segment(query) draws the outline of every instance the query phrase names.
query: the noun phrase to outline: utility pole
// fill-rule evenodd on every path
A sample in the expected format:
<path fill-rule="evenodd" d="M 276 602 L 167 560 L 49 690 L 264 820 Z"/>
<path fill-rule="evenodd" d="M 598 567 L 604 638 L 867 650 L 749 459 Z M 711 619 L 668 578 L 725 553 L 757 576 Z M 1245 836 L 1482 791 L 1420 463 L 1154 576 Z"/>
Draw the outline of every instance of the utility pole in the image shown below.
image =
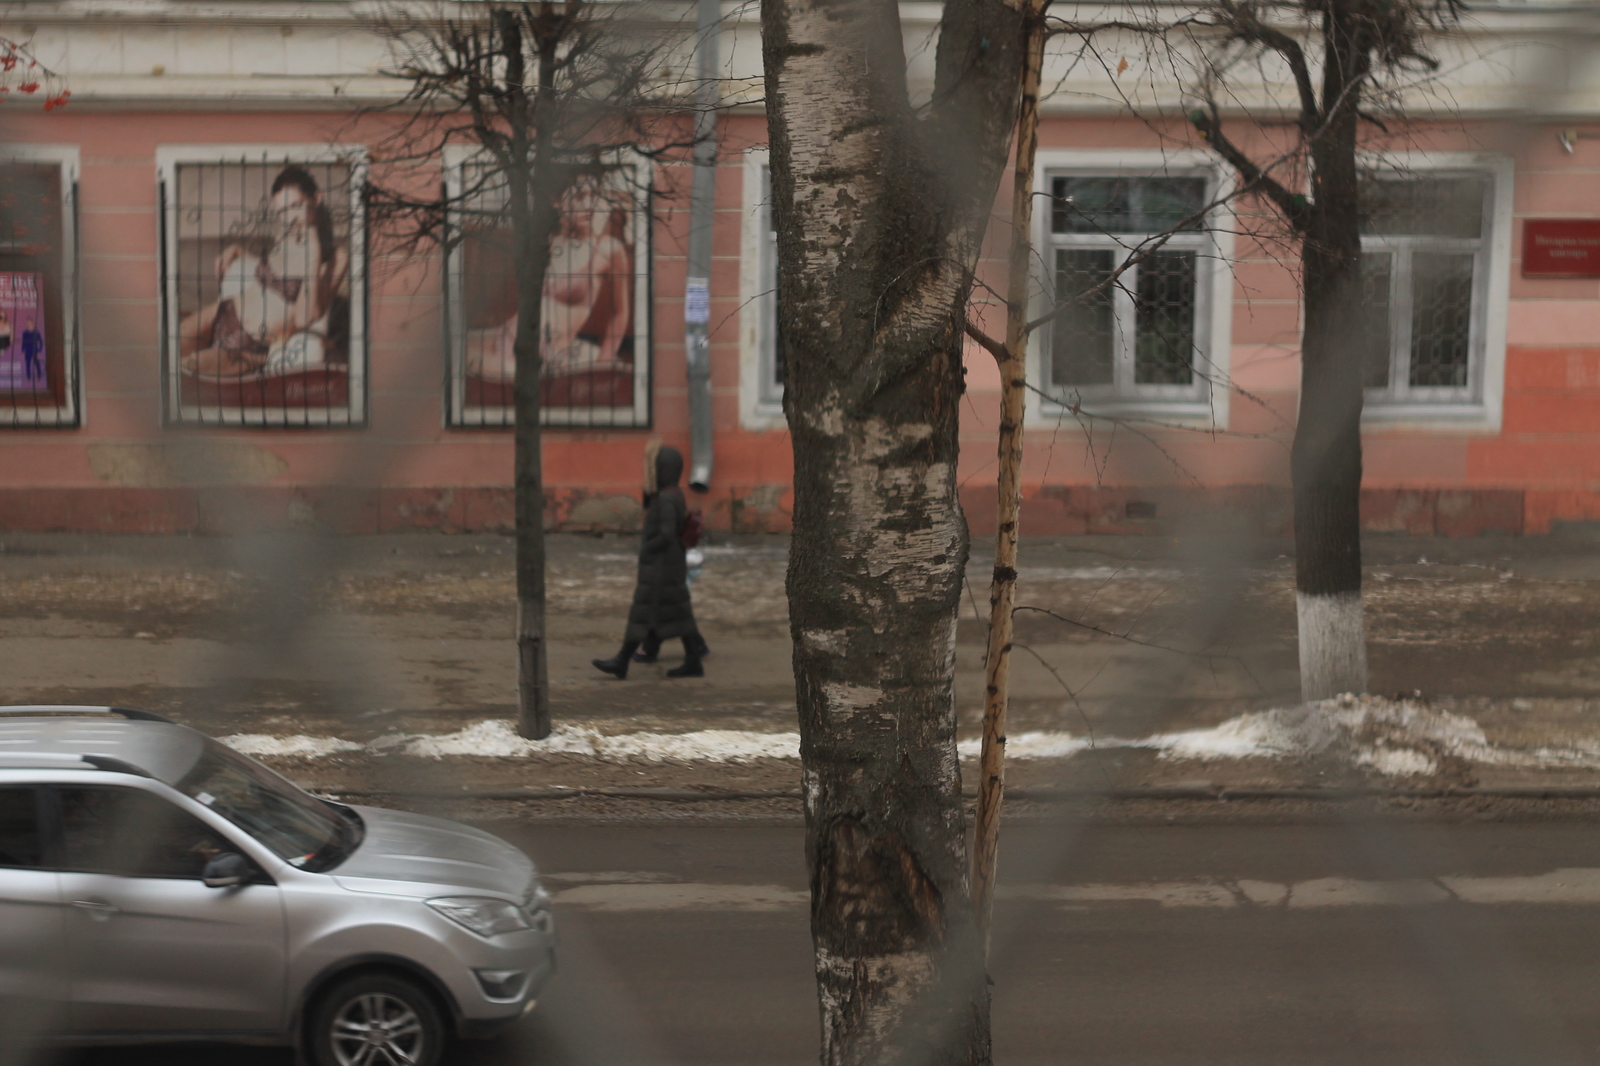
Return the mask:
<path fill-rule="evenodd" d="M 717 111 L 720 100 L 720 83 L 718 77 L 721 0 L 697 0 L 697 81 L 694 158 L 684 313 L 688 394 L 691 434 L 691 450 L 688 481 L 690 488 L 704 492 L 709 487 L 713 464 L 713 435 L 709 352 L 710 278 L 713 245 L 717 144 Z"/>

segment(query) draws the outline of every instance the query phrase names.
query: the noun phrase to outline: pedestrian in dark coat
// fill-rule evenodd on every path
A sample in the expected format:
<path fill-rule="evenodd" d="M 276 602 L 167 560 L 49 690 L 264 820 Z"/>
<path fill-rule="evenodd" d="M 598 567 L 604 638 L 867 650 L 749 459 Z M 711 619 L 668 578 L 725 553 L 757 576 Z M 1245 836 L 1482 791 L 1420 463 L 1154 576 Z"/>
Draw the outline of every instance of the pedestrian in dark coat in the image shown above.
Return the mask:
<path fill-rule="evenodd" d="M 680 451 L 669 446 L 661 446 L 647 467 L 655 484 L 646 486 L 647 505 L 643 523 L 637 582 L 622 648 L 614 659 L 593 659 L 593 666 L 604 672 L 624 679 L 635 652 L 643 642 L 658 646 L 663 641 L 681 637 L 686 654 L 682 665 L 666 672 L 668 677 L 702 677 L 701 649 L 703 645 L 694 620 L 687 580 L 686 550 L 680 538 L 688 515 L 686 499 L 678 485 L 685 464 Z"/>

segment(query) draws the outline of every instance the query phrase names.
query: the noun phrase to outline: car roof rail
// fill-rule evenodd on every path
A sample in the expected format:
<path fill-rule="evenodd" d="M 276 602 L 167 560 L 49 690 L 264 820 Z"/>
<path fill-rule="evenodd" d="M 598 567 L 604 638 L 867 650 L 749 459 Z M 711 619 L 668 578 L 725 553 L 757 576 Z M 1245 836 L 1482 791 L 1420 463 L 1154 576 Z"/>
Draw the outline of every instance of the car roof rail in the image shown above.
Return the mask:
<path fill-rule="evenodd" d="M 130 774 L 147 778 L 153 776 L 148 772 L 140 767 L 121 759 L 108 756 L 87 754 L 81 756 L 81 761 L 97 769 L 104 771 Z"/>
<path fill-rule="evenodd" d="M 142 768 L 119 758 L 99 755 L 76 755 L 54 752 L 0 752 L 0 769 L 23 769 L 30 768 L 53 769 L 81 769 L 84 765 L 101 771 L 123 773 L 149 778 L 151 774 Z"/>
<path fill-rule="evenodd" d="M 170 719 L 154 713 L 136 709 L 102 706 L 56 705 L 19 705 L 15 706 L 0 706 L 0 716 L 118 716 L 130 720 L 173 724 Z"/>

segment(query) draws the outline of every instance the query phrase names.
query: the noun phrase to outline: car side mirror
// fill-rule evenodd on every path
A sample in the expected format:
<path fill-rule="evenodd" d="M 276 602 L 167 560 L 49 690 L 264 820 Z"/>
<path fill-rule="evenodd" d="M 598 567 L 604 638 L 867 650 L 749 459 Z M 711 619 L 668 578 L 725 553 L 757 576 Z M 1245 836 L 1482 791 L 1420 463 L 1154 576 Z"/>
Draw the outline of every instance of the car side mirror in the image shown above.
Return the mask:
<path fill-rule="evenodd" d="M 207 862 L 202 872 L 202 880 L 208 888 L 233 888 L 248 883 L 252 873 L 248 861 L 242 856 L 235 853 L 221 853 Z"/>

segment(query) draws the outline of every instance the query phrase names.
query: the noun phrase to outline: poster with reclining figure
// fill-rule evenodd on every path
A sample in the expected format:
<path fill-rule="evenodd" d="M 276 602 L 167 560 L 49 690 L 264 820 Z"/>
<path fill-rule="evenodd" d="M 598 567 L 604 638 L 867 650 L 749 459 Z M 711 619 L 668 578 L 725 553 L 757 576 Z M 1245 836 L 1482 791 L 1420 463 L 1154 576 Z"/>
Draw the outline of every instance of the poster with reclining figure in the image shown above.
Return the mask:
<path fill-rule="evenodd" d="M 625 162 L 574 187 L 564 199 L 543 290 L 538 331 L 541 403 L 544 424 L 582 426 L 643 426 L 649 421 L 649 167 Z M 516 337 L 520 324 L 510 233 L 494 174 L 468 160 L 455 169 L 460 240 L 451 254 L 448 294 L 452 320 L 450 422 L 456 425 L 510 425 L 513 420 Z"/>
<path fill-rule="evenodd" d="M 163 173 L 167 211 L 166 284 L 166 368 L 168 421 L 252 425 L 329 425 L 361 423 L 365 417 L 364 245 L 357 168 L 350 161 L 322 162 L 245 156 L 234 159 L 169 162 Z"/>

